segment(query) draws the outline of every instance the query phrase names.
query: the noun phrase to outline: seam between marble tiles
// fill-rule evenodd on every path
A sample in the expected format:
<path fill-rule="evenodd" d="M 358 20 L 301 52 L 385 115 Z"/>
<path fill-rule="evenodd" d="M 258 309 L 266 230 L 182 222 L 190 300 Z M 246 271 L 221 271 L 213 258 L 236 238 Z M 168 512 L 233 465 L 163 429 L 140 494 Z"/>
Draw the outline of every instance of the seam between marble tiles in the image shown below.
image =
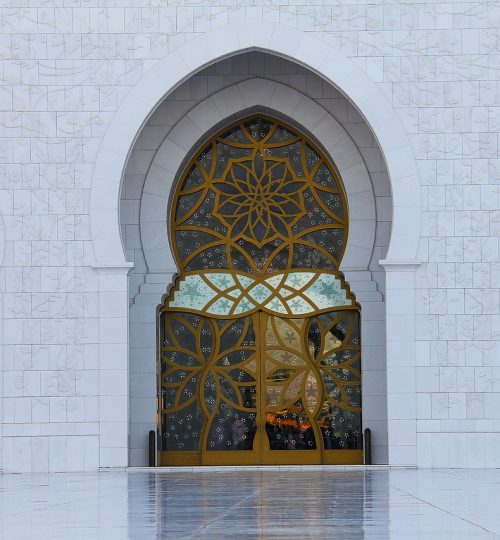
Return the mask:
<path fill-rule="evenodd" d="M 496 538 L 500 538 L 498 534 L 491 530 L 486 528 L 481 525 L 443 508 L 432 503 L 405 490 L 390 484 L 391 488 L 417 500 L 441 512 L 465 522 L 486 532 L 493 535 Z"/>

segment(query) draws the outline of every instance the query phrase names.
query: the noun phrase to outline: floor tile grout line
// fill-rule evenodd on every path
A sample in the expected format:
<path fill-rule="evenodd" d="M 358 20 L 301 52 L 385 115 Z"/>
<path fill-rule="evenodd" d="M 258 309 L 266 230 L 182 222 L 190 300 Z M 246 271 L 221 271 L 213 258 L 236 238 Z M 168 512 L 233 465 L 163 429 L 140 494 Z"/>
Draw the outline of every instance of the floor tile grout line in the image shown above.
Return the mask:
<path fill-rule="evenodd" d="M 233 505 L 221 514 L 211 520 L 194 531 L 187 539 L 194 538 L 194 536 L 221 519 L 222 519 L 228 515 L 233 511 L 239 506 L 252 497 L 253 497 L 263 490 L 261 486 L 260 488 L 256 489 L 251 493 L 250 493 L 242 499 Z M 269 483 L 270 486 L 277 482 L 277 480 L 274 480 Z"/>
<path fill-rule="evenodd" d="M 440 507 L 413 494 L 391 484 L 389 484 L 390 487 L 415 499 L 427 505 L 448 515 L 459 519 L 492 535 L 497 538 L 500 538 L 500 534 L 490 530 L 459 515 L 454 514 L 450 511 Z"/>

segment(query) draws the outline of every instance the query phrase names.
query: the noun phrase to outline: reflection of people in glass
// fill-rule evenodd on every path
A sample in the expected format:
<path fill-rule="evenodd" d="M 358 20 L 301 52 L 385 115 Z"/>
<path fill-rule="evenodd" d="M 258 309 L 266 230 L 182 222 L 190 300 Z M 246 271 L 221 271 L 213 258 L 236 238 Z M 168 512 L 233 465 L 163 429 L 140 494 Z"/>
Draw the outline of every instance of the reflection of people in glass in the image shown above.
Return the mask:
<path fill-rule="evenodd" d="M 240 419 L 236 419 L 231 426 L 231 438 L 232 446 L 237 448 L 241 446 L 246 439 L 245 426 Z"/>
<path fill-rule="evenodd" d="M 266 430 L 271 450 L 294 450 L 315 449 L 316 445 L 314 431 L 310 425 L 301 421 L 303 420 L 299 415 L 286 413 L 282 415 L 268 415 L 266 426 Z"/>
<path fill-rule="evenodd" d="M 229 414 L 223 418 L 214 419 L 207 444 L 207 450 L 221 451 L 234 450 L 252 450 L 256 429 L 255 413 L 251 413 L 244 416 Z"/>
<path fill-rule="evenodd" d="M 231 449 L 246 450 L 251 450 L 253 445 L 253 441 L 255 430 L 247 428 L 242 419 L 236 418 L 231 426 L 230 439 L 229 441 Z"/>
<path fill-rule="evenodd" d="M 253 408 L 253 398 L 251 389 L 247 387 L 244 392 L 244 407 L 247 408 Z"/>
<path fill-rule="evenodd" d="M 323 438 L 323 445 L 325 450 L 337 449 L 341 450 L 354 449 L 362 449 L 362 440 L 360 428 L 359 429 L 360 421 L 359 414 L 332 408 L 330 405 L 327 413 L 323 417 L 320 425 Z"/>
<path fill-rule="evenodd" d="M 321 427 L 323 434 L 324 450 L 338 448 L 338 444 L 335 440 L 334 429 L 334 423 L 335 421 L 332 407 L 330 406 L 328 409 L 328 415 L 325 416 L 323 421 L 324 425 Z"/>

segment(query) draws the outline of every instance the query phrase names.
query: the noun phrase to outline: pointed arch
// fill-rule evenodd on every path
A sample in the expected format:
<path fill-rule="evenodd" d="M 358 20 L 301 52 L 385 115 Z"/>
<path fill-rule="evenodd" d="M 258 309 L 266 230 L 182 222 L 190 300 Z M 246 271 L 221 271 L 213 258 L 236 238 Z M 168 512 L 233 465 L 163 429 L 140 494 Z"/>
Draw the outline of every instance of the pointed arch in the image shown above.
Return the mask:
<path fill-rule="evenodd" d="M 120 236 L 119 221 L 119 205 L 121 182 L 129 153 L 139 132 L 159 102 L 185 80 L 205 67 L 220 60 L 246 51 L 257 50 L 289 59 L 309 69 L 337 88 L 351 101 L 368 123 L 377 139 L 385 159 L 390 179 L 393 202 L 393 218 L 391 238 L 386 260 L 392 262 L 416 262 L 421 222 L 420 191 L 416 162 L 406 133 L 396 112 L 376 84 L 353 62 L 343 57 L 333 48 L 307 33 L 279 24 L 260 20 L 238 22 L 214 30 L 183 44 L 158 62 L 129 93 L 114 116 L 101 143 L 93 172 L 90 208 L 92 234 L 96 266 L 126 266 L 126 260 Z"/>

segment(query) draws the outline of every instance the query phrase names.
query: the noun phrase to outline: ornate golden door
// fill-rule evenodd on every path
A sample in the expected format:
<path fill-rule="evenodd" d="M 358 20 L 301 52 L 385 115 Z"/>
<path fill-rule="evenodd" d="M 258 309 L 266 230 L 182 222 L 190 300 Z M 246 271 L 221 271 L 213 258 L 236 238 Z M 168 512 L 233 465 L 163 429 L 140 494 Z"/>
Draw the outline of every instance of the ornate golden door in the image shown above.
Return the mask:
<path fill-rule="evenodd" d="M 347 207 L 341 179 L 321 151 L 296 129 L 261 114 L 244 119 L 222 130 L 199 149 L 181 176 L 173 199 L 170 232 L 180 274 L 159 310 L 158 414 L 160 463 L 179 465 L 208 464 L 281 464 L 362 463 L 360 332 L 359 308 L 339 268 L 347 237 Z"/>

